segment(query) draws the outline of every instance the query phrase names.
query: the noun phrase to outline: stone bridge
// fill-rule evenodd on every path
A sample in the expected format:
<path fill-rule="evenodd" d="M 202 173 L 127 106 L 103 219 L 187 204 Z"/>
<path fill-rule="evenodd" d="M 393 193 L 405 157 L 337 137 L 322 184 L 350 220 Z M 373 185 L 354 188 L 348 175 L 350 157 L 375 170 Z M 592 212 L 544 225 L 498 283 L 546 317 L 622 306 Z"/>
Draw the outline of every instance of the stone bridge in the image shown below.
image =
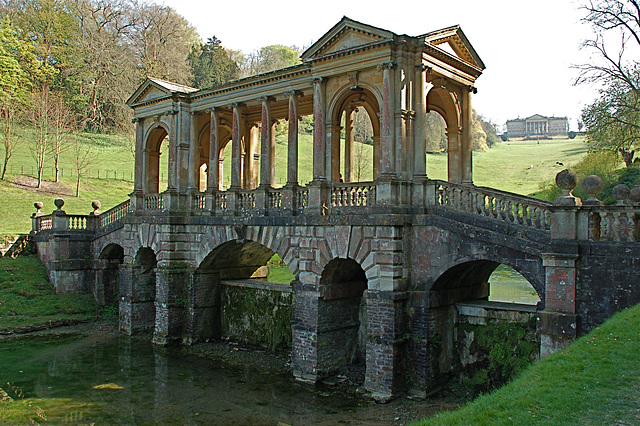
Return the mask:
<path fill-rule="evenodd" d="M 629 201 L 606 207 L 591 199 L 584 203 L 570 194 L 575 178 L 565 171 L 559 182 L 565 193 L 553 203 L 472 185 L 471 93 L 484 65 L 458 26 L 411 38 L 344 18 L 303 54 L 300 65 L 200 90 L 150 78 L 128 100 L 135 112 L 136 134 L 135 184 L 129 200 L 106 212 L 83 215 L 66 214 L 61 199 L 52 215 L 33 214 L 34 241 L 58 292 L 91 291 L 102 305 L 119 301 L 120 329 L 131 334 L 150 331 L 156 344 L 191 343 L 221 337 L 234 300 L 225 295 L 229 285 L 276 289 L 279 294 L 293 294 L 288 324 L 294 374 L 300 380 L 314 382 L 350 364 L 365 366 L 365 386 L 376 398 L 385 399 L 409 386 L 430 389 L 449 375 L 454 363 L 455 322 L 462 302 L 485 303 L 490 291 L 489 277 L 499 264 L 508 265 L 526 278 L 541 299 L 535 309 L 542 356 L 563 347 L 617 311 L 640 301 L 639 207 Z M 427 179 L 425 122 L 428 111 L 440 113 L 447 125 L 448 182 Z M 354 126 L 356 114 L 366 114 L 372 129 L 371 181 L 359 182 L 355 179 Z M 301 183 L 299 149 L 300 119 L 310 115 L 313 121 L 311 182 Z M 286 186 L 275 186 L 276 122 L 287 121 Z M 267 262 L 277 253 L 295 277 L 289 287 L 267 283 Z M 224 153 L 231 143 L 231 177 L 225 177 Z M 278 301 L 262 321 L 280 315 Z M 161 191 L 161 173 L 166 166 L 167 189 Z"/>

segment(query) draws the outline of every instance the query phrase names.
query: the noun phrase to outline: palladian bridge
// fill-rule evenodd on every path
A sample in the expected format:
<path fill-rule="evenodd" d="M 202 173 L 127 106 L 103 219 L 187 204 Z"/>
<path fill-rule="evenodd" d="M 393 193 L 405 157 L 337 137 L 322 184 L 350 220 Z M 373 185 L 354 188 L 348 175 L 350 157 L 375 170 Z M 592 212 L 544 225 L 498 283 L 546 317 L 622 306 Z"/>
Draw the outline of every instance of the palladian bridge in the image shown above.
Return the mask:
<path fill-rule="evenodd" d="M 102 305 L 119 301 L 120 329 L 129 334 L 152 331 L 155 344 L 192 343 L 222 337 L 233 305 L 241 300 L 225 298 L 225 288 L 262 289 L 289 297 L 286 325 L 295 378 L 314 382 L 349 364 L 365 365 L 365 387 L 376 398 L 385 399 L 410 386 L 429 390 L 449 375 L 456 363 L 455 343 L 459 338 L 455 325 L 466 311 L 498 311 L 504 307 L 487 301 L 490 274 L 502 263 L 516 270 L 529 282 L 541 300 L 529 313 L 535 318 L 542 356 L 560 349 L 619 310 L 640 302 L 640 253 L 637 204 L 630 202 L 621 188 L 618 206 L 604 207 L 593 198 L 582 203 L 570 193 L 576 177 L 566 170 L 558 177 L 565 194 L 553 203 L 473 185 L 472 175 L 471 96 L 484 65 L 458 25 L 418 36 L 401 35 L 344 18 L 301 55 L 302 64 L 200 90 L 148 77 L 128 101 L 136 116 L 135 186 L 129 200 L 102 214 L 76 215 L 64 213 L 62 199 L 51 215 L 33 214 L 34 241 L 58 292 L 91 291 Z M 427 178 L 425 123 L 428 111 L 438 112 L 446 121 L 448 181 Z M 372 182 L 355 182 L 354 121 L 356 110 L 367 114 L 373 129 Z M 303 116 L 313 116 L 312 180 L 300 182 L 299 126 Z M 275 183 L 276 122 L 287 123 L 286 185 Z M 289 286 L 267 282 L 265 264 L 277 253 L 295 277 Z M 596 177 L 586 183 L 592 193 L 598 192 Z M 225 170 L 224 152 L 231 154 L 230 170 Z M 160 185 L 164 172 L 168 179 L 166 191 Z"/>

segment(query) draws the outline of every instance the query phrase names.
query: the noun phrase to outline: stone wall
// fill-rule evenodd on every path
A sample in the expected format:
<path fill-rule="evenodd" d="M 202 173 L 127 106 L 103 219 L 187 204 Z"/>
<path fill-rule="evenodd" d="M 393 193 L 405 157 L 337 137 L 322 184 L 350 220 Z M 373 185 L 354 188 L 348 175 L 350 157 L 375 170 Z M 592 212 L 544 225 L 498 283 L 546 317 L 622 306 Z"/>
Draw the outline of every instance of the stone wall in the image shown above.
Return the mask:
<path fill-rule="evenodd" d="M 290 285 L 254 280 L 235 280 L 233 281 L 221 281 L 221 337 L 230 340 L 265 347 L 272 350 L 287 351 L 291 349 L 292 336 L 291 329 L 292 310 L 294 302 L 294 295 Z"/>

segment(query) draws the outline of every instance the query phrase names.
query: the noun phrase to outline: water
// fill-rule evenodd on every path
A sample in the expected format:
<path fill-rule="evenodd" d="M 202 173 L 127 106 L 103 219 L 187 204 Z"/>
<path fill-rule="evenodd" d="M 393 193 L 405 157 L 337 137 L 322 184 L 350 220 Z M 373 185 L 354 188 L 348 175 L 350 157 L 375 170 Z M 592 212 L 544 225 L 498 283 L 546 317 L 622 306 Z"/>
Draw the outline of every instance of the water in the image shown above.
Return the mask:
<path fill-rule="evenodd" d="M 525 278 L 510 267 L 503 265 L 499 265 L 490 277 L 490 291 L 489 300 L 500 302 L 536 305 L 540 300 L 535 290 Z"/>
<path fill-rule="evenodd" d="M 74 424 L 275 424 L 400 424 L 456 406 L 445 401 L 411 401 L 404 399 L 381 406 L 359 396 L 355 392 L 294 382 L 290 374 L 261 371 L 254 368 L 228 365 L 220 361 L 196 356 L 184 349 L 158 347 L 143 339 L 114 335 L 100 336 L 77 336 L 33 337 L 0 341 L 0 386 L 16 401 L 0 403 L 0 422 L 26 424 L 31 419 L 43 423 L 45 417 L 49 424 L 69 423 Z M 95 389 L 99 384 L 120 389 Z"/>

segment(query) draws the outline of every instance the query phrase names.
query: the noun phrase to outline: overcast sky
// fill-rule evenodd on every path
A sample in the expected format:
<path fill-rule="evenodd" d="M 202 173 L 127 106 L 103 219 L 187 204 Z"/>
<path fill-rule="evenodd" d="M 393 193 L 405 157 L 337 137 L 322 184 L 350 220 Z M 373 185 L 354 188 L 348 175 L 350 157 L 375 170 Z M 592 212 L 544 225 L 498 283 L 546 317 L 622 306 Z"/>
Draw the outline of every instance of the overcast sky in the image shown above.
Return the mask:
<path fill-rule="evenodd" d="M 442 0 L 366 1 L 324 0 L 318 1 L 282 0 L 264 1 L 250 0 L 238 1 L 167 0 L 163 3 L 173 8 L 195 26 L 203 40 L 215 35 L 226 48 L 241 50 L 246 53 L 261 47 L 273 44 L 308 46 L 319 38 L 344 16 L 400 34 L 414 36 L 458 23 L 487 67 L 476 83 L 479 92 L 473 97 L 474 107 L 478 112 L 501 126 L 509 119 L 539 114 L 547 116 L 567 116 L 571 121 L 572 130 L 577 130 L 576 121 L 583 107 L 594 99 L 596 92 L 593 86 L 572 86 L 578 72 L 570 66 L 589 61 L 589 53 L 580 49 L 580 42 L 589 36 L 589 27 L 579 22 L 583 14 L 578 8 L 583 2 L 579 0 L 548 0 L 526 1 L 502 0 Z"/>

